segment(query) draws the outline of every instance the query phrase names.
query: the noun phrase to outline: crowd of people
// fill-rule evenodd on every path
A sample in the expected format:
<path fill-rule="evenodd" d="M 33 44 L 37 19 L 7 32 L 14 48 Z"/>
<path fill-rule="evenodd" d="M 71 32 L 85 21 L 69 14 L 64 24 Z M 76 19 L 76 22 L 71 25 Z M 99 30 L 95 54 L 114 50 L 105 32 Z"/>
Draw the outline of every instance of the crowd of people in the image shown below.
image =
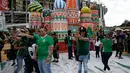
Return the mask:
<path fill-rule="evenodd" d="M 23 59 L 25 63 L 25 73 L 31 73 L 34 71 L 34 67 L 36 73 L 52 73 L 51 70 L 51 62 L 59 63 L 59 50 L 58 39 L 56 32 L 49 33 L 48 35 L 47 30 L 45 27 L 40 27 L 36 33 L 35 29 L 26 29 L 28 28 L 20 29 L 19 30 L 15 27 L 14 27 L 10 29 L 9 28 L 9 32 L 8 36 L 6 33 L 6 35 L 2 32 L 0 32 L 0 52 L 4 46 L 4 45 L 6 42 L 10 43 L 11 46 L 7 54 L 7 58 L 10 60 L 13 60 L 12 66 L 16 65 L 17 63 L 17 67 L 14 73 L 19 73 L 23 66 Z M 98 58 L 102 57 L 101 58 L 104 65 L 104 71 L 106 71 L 106 69 L 110 71 L 110 68 L 108 64 L 109 58 L 111 57 L 113 49 L 114 50 L 116 50 L 116 55 L 114 56 L 119 58 L 120 59 L 124 59 L 122 58 L 122 54 L 125 50 L 126 51 L 129 53 L 130 53 L 130 33 L 128 32 L 120 32 L 122 31 L 104 33 L 104 31 L 99 31 L 96 36 L 95 41 L 95 57 Z M 84 27 L 80 27 L 77 33 L 73 37 L 71 30 L 68 30 L 68 36 L 65 37 L 64 41 L 68 48 L 68 58 L 69 60 L 73 60 L 74 57 L 75 59 L 75 60 L 79 62 L 79 66 L 78 73 L 82 73 L 82 63 L 84 68 L 84 73 L 88 73 L 87 63 L 90 58 L 90 38 L 91 38 L 86 31 L 86 28 Z M 0 62 L 1 60 L 1 55 L 0 57 Z M 74 54 L 73 56 L 73 52 L 74 50 Z M 16 59 L 16 64 L 15 62 Z M 53 55 L 53 59 L 52 57 Z"/>

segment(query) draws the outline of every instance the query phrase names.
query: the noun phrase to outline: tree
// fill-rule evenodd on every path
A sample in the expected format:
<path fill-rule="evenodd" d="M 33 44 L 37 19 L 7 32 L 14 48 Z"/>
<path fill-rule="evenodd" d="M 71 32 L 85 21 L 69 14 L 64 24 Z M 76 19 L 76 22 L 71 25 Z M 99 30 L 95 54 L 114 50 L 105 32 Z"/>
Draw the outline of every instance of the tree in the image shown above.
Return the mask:
<path fill-rule="evenodd" d="M 87 32 L 89 37 L 94 35 L 94 34 L 91 28 L 89 27 L 91 26 L 88 26 L 87 31 L 85 32 Z"/>
<path fill-rule="evenodd" d="M 125 27 L 130 26 L 130 21 L 129 20 L 125 20 L 120 26 L 121 27 Z"/>

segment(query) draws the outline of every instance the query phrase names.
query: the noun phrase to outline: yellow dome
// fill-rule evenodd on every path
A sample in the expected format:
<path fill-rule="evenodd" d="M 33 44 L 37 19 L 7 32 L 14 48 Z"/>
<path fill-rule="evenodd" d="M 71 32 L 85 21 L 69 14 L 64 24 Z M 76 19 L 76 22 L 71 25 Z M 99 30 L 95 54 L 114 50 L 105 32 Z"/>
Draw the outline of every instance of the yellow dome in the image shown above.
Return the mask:
<path fill-rule="evenodd" d="M 81 9 L 81 13 L 87 13 L 91 14 L 91 12 L 90 8 L 89 8 L 86 6 L 85 6 Z"/>

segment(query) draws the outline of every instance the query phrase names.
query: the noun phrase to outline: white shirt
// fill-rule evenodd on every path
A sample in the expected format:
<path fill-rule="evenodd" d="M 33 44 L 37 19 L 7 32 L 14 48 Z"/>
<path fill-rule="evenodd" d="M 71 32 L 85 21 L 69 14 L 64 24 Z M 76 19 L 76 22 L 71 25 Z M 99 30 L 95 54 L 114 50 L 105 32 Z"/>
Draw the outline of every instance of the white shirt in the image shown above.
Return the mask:
<path fill-rule="evenodd" d="M 101 43 L 100 40 L 98 41 L 96 41 L 95 46 L 100 46 Z"/>

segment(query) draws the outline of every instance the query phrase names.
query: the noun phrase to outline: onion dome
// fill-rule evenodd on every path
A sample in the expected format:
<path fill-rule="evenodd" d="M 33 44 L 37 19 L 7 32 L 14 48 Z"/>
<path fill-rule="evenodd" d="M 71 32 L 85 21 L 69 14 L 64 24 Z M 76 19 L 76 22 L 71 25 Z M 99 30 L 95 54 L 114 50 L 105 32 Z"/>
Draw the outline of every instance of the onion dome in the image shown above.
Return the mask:
<path fill-rule="evenodd" d="M 51 10 L 44 10 L 43 12 L 43 16 L 46 17 L 47 16 L 51 16 Z"/>
<path fill-rule="evenodd" d="M 41 4 L 36 1 L 32 2 L 32 3 L 28 5 L 28 8 L 29 12 L 42 12 L 43 8 Z"/>
<path fill-rule="evenodd" d="M 98 5 L 94 4 L 91 8 L 93 10 L 98 10 L 99 9 Z"/>
<path fill-rule="evenodd" d="M 91 12 L 90 8 L 89 8 L 86 6 L 85 6 L 81 9 L 81 13 L 87 13 L 91 14 Z"/>
<path fill-rule="evenodd" d="M 55 0 L 54 7 L 55 5 L 55 9 L 64 9 L 66 7 L 66 3 L 62 0 Z"/>

